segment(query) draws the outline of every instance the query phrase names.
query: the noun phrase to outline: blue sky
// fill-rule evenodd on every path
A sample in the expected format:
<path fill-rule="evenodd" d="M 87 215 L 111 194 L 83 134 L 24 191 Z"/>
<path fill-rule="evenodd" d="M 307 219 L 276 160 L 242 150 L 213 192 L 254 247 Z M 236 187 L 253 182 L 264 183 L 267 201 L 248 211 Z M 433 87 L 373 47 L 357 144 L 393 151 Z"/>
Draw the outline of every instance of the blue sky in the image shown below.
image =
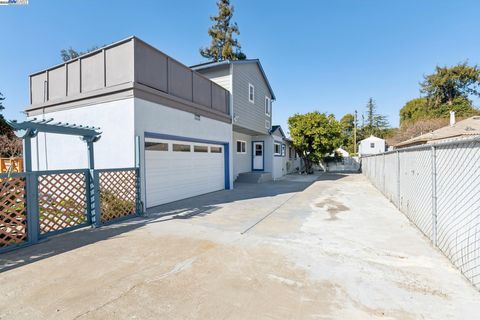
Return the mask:
<path fill-rule="evenodd" d="M 398 111 L 406 101 L 419 96 L 419 83 L 425 73 L 431 73 L 436 65 L 450 65 L 467 60 L 472 64 L 480 64 L 480 43 L 478 21 L 480 1 L 440 0 L 375 0 L 285 1 L 231 0 L 235 7 L 234 20 L 238 22 L 241 32 L 239 39 L 248 58 L 260 58 L 277 97 L 274 107 L 274 124 L 285 126 L 288 116 L 294 113 L 316 110 L 332 113 L 339 117 L 356 109 L 362 112 L 369 97 L 376 99 L 380 113 L 387 114 L 393 126 L 398 125 Z M 59 50 L 70 46 L 82 50 L 95 45 L 107 44 L 134 34 L 188 65 L 204 61 L 198 52 L 198 48 L 209 43 L 207 32 L 210 22 L 208 17 L 216 12 L 215 0 L 152 1 L 44 0 L 30 0 L 29 6 L 0 6 L 0 21 L 2 28 L 0 50 L 0 90 L 7 99 L 4 104 L 7 108 L 4 113 L 7 118 L 22 119 L 22 109 L 28 104 L 28 74 L 60 62 Z"/>

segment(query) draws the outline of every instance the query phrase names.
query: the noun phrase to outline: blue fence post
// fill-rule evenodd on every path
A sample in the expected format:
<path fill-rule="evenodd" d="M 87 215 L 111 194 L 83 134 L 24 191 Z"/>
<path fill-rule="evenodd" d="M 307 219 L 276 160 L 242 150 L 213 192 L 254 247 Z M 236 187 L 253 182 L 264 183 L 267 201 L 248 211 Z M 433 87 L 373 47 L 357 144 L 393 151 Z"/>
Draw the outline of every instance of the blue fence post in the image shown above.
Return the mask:
<path fill-rule="evenodd" d="M 38 199 L 38 176 L 36 172 L 25 172 L 26 186 L 26 193 L 27 215 L 27 228 L 28 242 L 32 244 L 39 242 L 40 232 L 39 210 Z"/>
<path fill-rule="evenodd" d="M 98 171 L 94 170 L 89 170 L 92 172 L 93 180 L 93 187 L 94 215 L 95 220 L 94 223 L 95 227 L 100 227 L 101 225 L 101 213 L 100 200 L 101 202 L 100 195 L 100 182 L 99 175 Z"/>
<path fill-rule="evenodd" d="M 143 210 L 141 201 L 140 178 L 140 170 L 138 166 L 136 169 L 135 167 L 135 178 L 136 198 L 136 214 L 137 216 L 141 216 L 143 214 Z"/>
<path fill-rule="evenodd" d="M 92 209 L 94 206 L 94 200 L 92 190 L 92 183 L 91 174 L 90 170 L 85 170 L 84 174 L 85 176 L 85 186 L 86 206 L 86 212 L 88 224 L 91 225 L 93 222 L 92 215 L 93 217 Z"/>

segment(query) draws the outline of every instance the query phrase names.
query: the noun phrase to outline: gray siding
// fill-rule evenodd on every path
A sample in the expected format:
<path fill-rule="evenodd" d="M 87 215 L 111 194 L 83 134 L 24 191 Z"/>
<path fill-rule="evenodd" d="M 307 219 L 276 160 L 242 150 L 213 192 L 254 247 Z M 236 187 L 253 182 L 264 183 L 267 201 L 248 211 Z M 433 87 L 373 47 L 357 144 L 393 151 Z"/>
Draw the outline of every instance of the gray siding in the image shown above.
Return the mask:
<path fill-rule="evenodd" d="M 134 81 L 133 72 L 133 41 L 125 41 L 91 53 L 74 60 L 37 73 L 30 76 L 30 104 L 33 106 L 53 102 L 77 99 L 83 94 L 89 94 L 98 90 Z"/>
<path fill-rule="evenodd" d="M 232 147 L 233 155 L 233 179 L 236 179 L 240 173 L 248 172 L 252 172 L 252 136 L 233 131 Z M 237 140 L 246 141 L 246 153 L 237 153 Z"/>
<path fill-rule="evenodd" d="M 270 130 L 265 128 L 265 120 L 268 120 L 271 126 L 271 113 L 269 117 L 265 113 L 265 97 L 271 98 L 270 92 L 256 63 L 249 63 L 245 64 L 233 64 L 233 81 L 232 88 L 233 106 L 232 111 L 237 120 L 234 124 L 260 133 L 266 133 Z M 254 91 L 255 95 L 254 103 L 250 102 L 248 97 L 249 83 L 253 85 L 255 89 Z"/>
<path fill-rule="evenodd" d="M 232 85 L 231 84 L 230 65 L 225 65 L 227 66 L 222 66 L 217 68 L 200 70 L 198 72 L 202 74 L 211 80 L 227 90 L 231 92 Z"/>
<path fill-rule="evenodd" d="M 135 66 L 135 78 L 137 82 L 164 92 L 168 92 L 168 56 L 167 56 L 154 48 L 149 46 L 135 46 L 135 56 L 137 62 Z"/>
<path fill-rule="evenodd" d="M 62 105 L 72 104 L 76 101 L 97 98 L 103 96 L 107 99 L 118 93 L 139 88 L 143 85 L 148 88 L 150 96 L 157 94 L 164 100 L 169 107 L 192 110 L 193 113 L 208 116 L 220 117 L 230 122 L 230 97 L 228 91 L 199 73 L 194 71 L 139 39 L 133 37 L 105 47 L 71 61 L 34 74 L 30 76 L 30 103 L 29 112 L 51 107 L 58 109 Z M 135 89 L 134 94 L 139 91 Z"/>

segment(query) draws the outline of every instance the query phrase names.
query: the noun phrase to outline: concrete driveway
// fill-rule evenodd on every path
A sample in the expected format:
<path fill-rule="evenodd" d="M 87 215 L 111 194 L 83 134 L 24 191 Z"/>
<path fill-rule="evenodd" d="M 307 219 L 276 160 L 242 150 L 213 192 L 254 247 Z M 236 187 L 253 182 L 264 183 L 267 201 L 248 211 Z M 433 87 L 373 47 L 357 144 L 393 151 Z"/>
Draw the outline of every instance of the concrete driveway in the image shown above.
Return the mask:
<path fill-rule="evenodd" d="M 95 230 L 87 229 L 56 237 L 44 243 L 0 256 L 0 319 L 300 319 L 478 319 L 480 314 L 480 295 L 427 239 L 362 176 L 330 174 L 314 176 L 291 176 L 279 182 L 256 185 L 237 185 L 235 190 L 219 192 L 152 209 L 148 217 Z"/>

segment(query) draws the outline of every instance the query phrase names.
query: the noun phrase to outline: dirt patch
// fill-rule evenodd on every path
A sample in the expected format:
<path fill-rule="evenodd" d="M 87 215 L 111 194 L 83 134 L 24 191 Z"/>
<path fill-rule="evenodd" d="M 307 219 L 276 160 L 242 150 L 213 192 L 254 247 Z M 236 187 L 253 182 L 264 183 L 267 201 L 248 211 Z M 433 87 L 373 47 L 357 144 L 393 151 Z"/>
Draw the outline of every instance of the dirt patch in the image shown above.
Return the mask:
<path fill-rule="evenodd" d="M 411 292 L 419 293 L 425 295 L 430 295 L 438 297 L 445 299 L 449 299 L 448 295 L 440 290 L 431 288 L 429 286 L 416 282 L 404 283 L 406 282 L 397 282 L 397 285 L 401 288 L 405 289 Z"/>
<path fill-rule="evenodd" d="M 341 212 L 349 211 L 351 209 L 342 203 L 332 198 L 328 198 L 316 204 L 316 207 L 321 208 L 325 208 L 328 213 L 329 213 L 330 217 L 328 220 L 333 221 L 338 219 L 337 215 Z"/>

